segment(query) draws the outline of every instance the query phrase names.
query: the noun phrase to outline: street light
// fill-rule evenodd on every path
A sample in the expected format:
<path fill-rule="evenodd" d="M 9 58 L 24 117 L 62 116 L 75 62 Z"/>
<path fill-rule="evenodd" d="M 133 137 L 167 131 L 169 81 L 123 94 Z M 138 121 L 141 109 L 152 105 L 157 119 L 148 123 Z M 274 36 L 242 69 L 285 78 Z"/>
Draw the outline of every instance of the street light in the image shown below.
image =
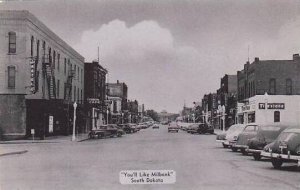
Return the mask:
<path fill-rule="evenodd" d="M 193 119 L 193 123 L 195 123 L 195 114 L 193 113 L 192 115 Z"/>
<path fill-rule="evenodd" d="M 124 113 L 122 111 L 121 115 L 122 123 L 123 125 L 123 119 Z"/>
<path fill-rule="evenodd" d="M 73 122 L 73 130 L 72 141 L 75 141 L 76 140 L 75 133 L 76 118 L 76 111 L 77 105 L 76 100 L 73 105 L 74 109 Z"/>
<path fill-rule="evenodd" d="M 225 112 L 226 110 L 224 104 L 222 107 L 222 113 L 223 127 L 223 132 L 225 132 L 225 117 L 226 113 Z"/>

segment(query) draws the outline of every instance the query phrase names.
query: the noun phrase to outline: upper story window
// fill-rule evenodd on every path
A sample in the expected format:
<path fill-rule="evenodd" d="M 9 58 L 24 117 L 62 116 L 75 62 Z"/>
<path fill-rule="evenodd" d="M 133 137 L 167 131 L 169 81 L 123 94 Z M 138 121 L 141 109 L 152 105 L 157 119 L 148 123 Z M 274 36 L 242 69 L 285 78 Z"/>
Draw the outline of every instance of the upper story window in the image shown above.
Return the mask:
<path fill-rule="evenodd" d="M 276 94 L 276 79 L 272 78 L 271 80 L 270 78 L 269 85 L 269 94 L 274 95 Z"/>
<path fill-rule="evenodd" d="M 37 40 L 37 50 L 36 48 L 37 54 L 37 59 L 39 59 L 39 52 L 40 42 L 41 41 Z"/>
<path fill-rule="evenodd" d="M 34 53 L 33 54 L 34 49 L 33 51 L 34 47 L 34 38 L 35 37 L 31 36 L 31 54 L 30 54 L 32 58 Z"/>
<path fill-rule="evenodd" d="M 67 60 L 68 59 L 64 58 L 64 73 L 66 76 L 67 64 Z"/>
<path fill-rule="evenodd" d="M 53 50 L 53 65 L 52 63 L 53 67 L 54 68 L 55 68 L 55 64 L 56 56 L 56 52 L 57 51 Z"/>
<path fill-rule="evenodd" d="M 274 114 L 274 122 L 280 122 L 280 111 L 275 111 Z"/>
<path fill-rule="evenodd" d="M 57 69 L 59 72 L 60 68 L 60 54 L 58 52 L 57 57 Z"/>
<path fill-rule="evenodd" d="M 292 90 L 293 86 L 292 81 L 291 79 L 286 79 L 286 94 L 288 95 L 292 95 Z"/>
<path fill-rule="evenodd" d="M 9 45 L 8 49 L 8 53 L 16 53 L 16 33 L 14 32 L 9 32 L 8 34 L 9 38 L 9 42 L 8 46 Z"/>
<path fill-rule="evenodd" d="M 16 70 L 15 66 L 8 66 L 8 88 L 15 88 Z"/>
<path fill-rule="evenodd" d="M 43 53 L 45 56 L 46 52 L 46 43 L 47 42 L 43 41 L 42 50 L 43 48 Z"/>

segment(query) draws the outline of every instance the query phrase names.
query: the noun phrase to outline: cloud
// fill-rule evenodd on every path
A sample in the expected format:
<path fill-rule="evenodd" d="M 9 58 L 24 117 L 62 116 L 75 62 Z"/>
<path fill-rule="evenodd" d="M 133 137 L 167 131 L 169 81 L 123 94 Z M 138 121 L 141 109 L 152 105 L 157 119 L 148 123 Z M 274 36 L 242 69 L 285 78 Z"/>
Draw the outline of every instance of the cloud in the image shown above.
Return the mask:
<path fill-rule="evenodd" d="M 158 111 L 165 109 L 173 112 L 177 112 L 182 108 L 184 100 L 191 102 L 201 99 L 205 88 L 210 89 L 210 81 L 216 80 L 209 75 L 214 71 L 214 67 L 208 63 L 209 58 L 202 55 L 193 47 L 176 45 L 175 39 L 169 30 L 160 26 L 156 21 L 143 21 L 138 23 L 131 27 L 126 26 L 125 22 L 118 20 L 114 20 L 106 24 L 102 25 L 97 31 L 89 30 L 82 33 L 81 42 L 75 45 L 75 49 L 79 52 L 89 61 L 96 59 L 97 55 L 97 47 L 100 46 L 100 64 L 109 69 L 109 82 L 114 82 L 117 80 L 127 83 L 129 90 L 129 99 L 137 99 L 140 103 L 144 103 L 147 108 L 152 108 Z"/>

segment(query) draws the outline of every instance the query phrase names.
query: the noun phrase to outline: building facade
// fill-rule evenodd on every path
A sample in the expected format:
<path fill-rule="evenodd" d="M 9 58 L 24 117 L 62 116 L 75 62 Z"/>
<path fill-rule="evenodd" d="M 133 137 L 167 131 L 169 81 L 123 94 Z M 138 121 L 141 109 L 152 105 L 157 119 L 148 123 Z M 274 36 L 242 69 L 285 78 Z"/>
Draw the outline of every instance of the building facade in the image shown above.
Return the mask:
<path fill-rule="evenodd" d="M 72 116 L 73 102 L 77 101 L 80 114 L 84 97 L 84 58 L 73 49 L 28 11 L 0 11 L 0 43 L 2 44 L 0 48 L 0 68 L 0 96 L 1 112 L 0 119 L 2 123 L 0 127 L 5 137 L 23 137 L 26 135 L 31 135 L 32 130 L 35 130 L 35 134 L 41 136 L 64 133 L 68 134 Z M 78 117 L 78 126 L 82 125 L 80 117 Z"/>
<path fill-rule="evenodd" d="M 87 63 L 87 61 L 84 66 L 85 80 L 84 79 L 85 85 L 85 89 L 84 93 L 87 116 L 87 125 L 88 130 L 95 129 L 101 125 L 106 124 L 107 122 L 107 115 L 106 117 L 108 106 L 107 108 L 106 101 L 106 78 L 107 70 L 102 67 L 98 62 L 91 62 Z"/>
<path fill-rule="evenodd" d="M 249 62 L 246 63 L 243 70 L 237 72 L 238 88 L 238 101 L 243 101 L 247 99 L 256 95 L 264 95 L 266 92 L 270 95 L 300 95 L 300 58 L 299 54 L 294 54 L 292 60 L 259 60 L 259 58 L 255 58 L 254 62 L 250 64 Z"/>
<path fill-rule="evenodd" d="M 120 123 L 124 122 L 124 118 L 127 118 L 128 116 L 128 108 L 127 103 L 128 89 L 127 85 L 124 83 L 120 83 L 118 80 L 117 83 L 108 83 L 107 86 L 107 98 L 110 103 L 109 115 L 110 123 Z"/>

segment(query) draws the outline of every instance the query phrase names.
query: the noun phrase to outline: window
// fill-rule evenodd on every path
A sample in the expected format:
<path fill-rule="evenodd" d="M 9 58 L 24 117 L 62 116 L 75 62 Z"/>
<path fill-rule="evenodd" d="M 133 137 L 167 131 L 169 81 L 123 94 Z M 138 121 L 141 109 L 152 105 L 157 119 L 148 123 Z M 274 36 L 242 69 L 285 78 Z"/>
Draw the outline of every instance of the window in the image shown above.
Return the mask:
<path fill-rule="evenodd" d="M 37 50 L 36 54 L 37 52 L 37 61 L 39 58 L 39 52 L 40 42 L 41 41 L 37 40 L 37 47 L 36 52 Z"/>
<path fill-rule="evenodd" d="M 15 87 L 16 71 L 15 66 L 8 66 L 8 88 L 15 88 Z"/>
<path fill-rule="evenodd" d="M 83 102 L 83 97 L 82 88 L 81 91 L 81 99 Z"/>
<path fill-rule="evenodd" d="M 67 63 L 65 62 L 67 62 L 65 57 L 64 60 L 64 73 L 66 76 L 66 69 Z"/>
<path fill-rule="evenodd" d="M 115 101 L 113 101 L 113 112 L 116 113 L 117 111 L 117 102 Z"/>
<path fill-rule="evenodd" d="M 292 80 L 290 79 L 286 79 L 286 94 L 288 95 L 292 95 L 292 89 L 293 85 L 292 84 Z"/>
<path fill-rule="evenodd" d="M 74 86 L 74 101 L 76 101 L 76 86 Z"/>
<path fill-rule="evenodd" d="M 270 79 L 269 84 L 269 94 L 274 95 L 276 94 L 276 79 L 272 78 L 274 79 Z"/>
<path fill-rule="evenodd" d="M 16 53 L 16 33 L 14 32 L 9 32 L 8 34 L 9 38 L 9 42 L 8 53 Z"/>
<path fill-rule="evenodd" d="M 80 96 L 79 92 L 79 88 L 77 88 L 77 101 L 79 101 L 79 94 Z"/>
<path fill-rule="evenodd" d="M 34 52 L 33 54 L 34 49 L 33 51 L 34 45 L 34 38 L 35 37 L 31 36 L 31 57 L 33 57 Z"/>
<path fill-rule="evenodd" d="M 58 100 L 59 99 L 60 93 L 60 80 L 57 80 L 57 93 L 56 91 L 57 95 Z"/>
<path fill-rule="evenodd" d="M 52 63 L 53 69 L 55 69 L 55 63 L 56 55 L 56 51 L 54 49 L 53 54 L 53 65 Z"/>
<path fill-rule="evenodd" d="M 51 48 L 50 47 L 48 51 L 49 59 L 49 63 L 52 63 L 51 54 L 52 50 L 51 52 Z"/>
<path fill-rule="evenodd" d="M 60 68 L 60 54 L 58 52 L 57 57 L 57 69 L 59 72 Z"/>
<path fill-rule="evenodd" d="M 274 122 L 280 122 L 280 111 L 275 111 L 274 114 Z"/>
<path fill-rule="evenodd" d="M 250 125 L 246 127 L 245 130 L 246 131 L 256 131 L 256 126 L 254 125 Z"/>
<path fill-rule="evenodd" d="M 250 113 L 252 114 L 248 114 L 248 123 L 254 123 L 255 121 L 255 113 Z"/>

